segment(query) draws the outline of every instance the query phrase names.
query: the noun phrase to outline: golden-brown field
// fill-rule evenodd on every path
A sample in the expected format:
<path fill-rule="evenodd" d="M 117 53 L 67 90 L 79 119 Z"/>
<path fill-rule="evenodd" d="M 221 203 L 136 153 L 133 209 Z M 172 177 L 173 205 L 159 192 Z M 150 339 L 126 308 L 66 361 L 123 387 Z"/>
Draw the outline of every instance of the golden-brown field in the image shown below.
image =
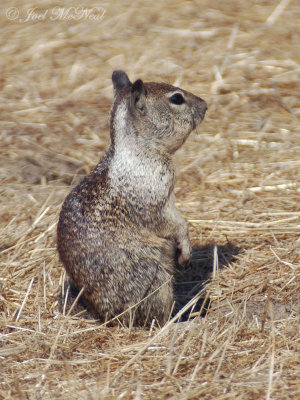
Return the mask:
<path fill-rule="evenodd" d="M 63 1 L 1 1 L 0 150 L 0 399 L 223 399 L 300 399 L 300 238 L 300 5 L 298 0 L 216 0 L 147 2 L 143 1 Z M 205 316 L 196 308 L 188 322 L 169 321 L 164 327 L 147 330 L 122 327 L 107 327 L 92 319 L 84 310 L 76 314 L 60 303 L 65 274 L 56 252 L 56 223 L 63 199 L 70 190 L 97 162 L 109 144 L 108 114 L 112 98 L 111 74 L 114 69 L 124 69 L 131 78 L 169 82 L 195 93 L 207 101 L 209 108 L 203 124 L 190 137 L 176 157 L 178 167 L 176 191 L 179 208 L 190 224 L 190 235 L 195 249 L 193 266 L 176 272 L 176 291 L 179 304 L 187 309 L 206 296 L 209 306 Z"/>

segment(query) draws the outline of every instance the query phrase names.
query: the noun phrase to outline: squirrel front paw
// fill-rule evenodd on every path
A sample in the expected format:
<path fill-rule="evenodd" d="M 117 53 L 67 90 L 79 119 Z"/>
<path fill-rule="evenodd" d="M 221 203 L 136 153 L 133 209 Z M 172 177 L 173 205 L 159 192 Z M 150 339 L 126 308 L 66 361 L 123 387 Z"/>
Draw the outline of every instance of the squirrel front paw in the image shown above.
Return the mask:
<path fill-rule="evenodd" d="M 190 263 L 192 259 L 192 247 L 189 240 L 185 240 L 177 244 L 178 256 L 178 264 L 181 265 L 185 265 Z"/>

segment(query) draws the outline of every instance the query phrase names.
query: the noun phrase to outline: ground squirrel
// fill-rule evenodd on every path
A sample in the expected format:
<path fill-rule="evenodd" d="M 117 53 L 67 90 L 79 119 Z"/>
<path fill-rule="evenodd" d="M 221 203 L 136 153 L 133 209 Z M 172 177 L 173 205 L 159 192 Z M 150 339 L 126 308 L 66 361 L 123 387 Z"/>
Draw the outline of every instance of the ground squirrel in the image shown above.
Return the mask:
<path fill-rule="evenodd" d="M 205 101 L 179 88 L 164 83 L 144 82 L 139 79 L 132 84 L 124 71 L 115 71 L 112 76 L 114 91 L 114 101 L 111 109 L 110 120 L 111 144 L 103 158 L 88 176 L 83 179 L 69 194 L 64 201 L 58 223 L 57 242 L 60 258 L 77 289 L 84 287 L 83 298 L 92 309 L 100 318 L 108 320 L 121 314 L 120 320 L 137 325 L 148 325 L 154 319 L 161 325 L 165 323 L 169 316 L 173 305 L 173 271 L 177 255 L 179 264 L 187 263 L 192 256 L 187 224 L 175 206 L 174 188 L 175 174 L 172 158 L 174 153 L 185 141 L 193 129 L 200 124 L 204 117 L 207 107 Z"/>

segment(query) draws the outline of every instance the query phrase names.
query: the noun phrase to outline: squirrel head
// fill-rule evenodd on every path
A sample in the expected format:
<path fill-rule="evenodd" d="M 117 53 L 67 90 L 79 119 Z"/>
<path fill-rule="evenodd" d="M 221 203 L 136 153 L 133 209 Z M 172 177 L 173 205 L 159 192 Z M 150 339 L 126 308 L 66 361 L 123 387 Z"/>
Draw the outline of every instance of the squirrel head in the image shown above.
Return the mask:
<path fill-rule="evenodd" d="M 144 83 L 140 78 L 132 84 L 124 71 L 114 71 L 112 77 L 114 92 L 114 101 L 111 112 L 111 127 L 112 143 L 121 143 L 128 138 L 137 141 L 141 148 L 155 148 L 163 153 L 172 154 L 183 144 L 193 129 L 195 129 L 203 120 L 207 107 L 205 101 L 189 92 L 169 84 L 152 82 Z"/>

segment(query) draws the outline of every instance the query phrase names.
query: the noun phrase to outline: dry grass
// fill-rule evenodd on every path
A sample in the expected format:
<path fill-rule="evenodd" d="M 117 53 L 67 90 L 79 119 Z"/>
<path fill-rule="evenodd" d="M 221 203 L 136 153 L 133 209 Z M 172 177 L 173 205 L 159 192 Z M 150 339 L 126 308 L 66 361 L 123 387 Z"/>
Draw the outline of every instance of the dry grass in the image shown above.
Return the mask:
<path fill-rule="evenodd" d="M 0 220 L 1 243 L 0 300 L 1 345 L 0 350 L 0 398 L 7 399 L 279 399 L 300 399 L 300 337 L 299 333 L 300 283 L 299 273 L 300 183 L 300 67 L 299 34 L 300 7 L 297 0 L 234 1 L 206 0 L 195 2 L 165 1 L 160 3 L 119 1 L 101 3 L 106 12 L 101 20 L 99 11 L 93 10 L 98 20 L 52 20 L 54 7 L 62 4 L 48 1 L 32 2 L 16 0 L 1 3 L 1 49 L 0 101 L 1 123 L 0 174 L 1 185 Z M 131 77 L 175 83 L 203 97 L 210 106 L 204 123 L 178 153 L 177 197 L 180 209 L 189 220 L 195 260 L 193 268 L 178 272 L 181 282 L 186 279 L 185 286 L 176 285 L 181 306 L 196 304 L 199 289 L 210 299 L 209 311 L 203 318 L 195 308 L 193 321 L 178 323 L 171 322 L 161 329 L 148 330 L 105 327 L 84 315 L 69 315 L 60 305 L 60 294 L 65 275 L 57 257 L 55 235 L 57 218 L 62 201 L 73 185 L 95 165 L 109 143 L 108 112 L 112 98 L 111 73 L 116 68 L 125 69 Z M 12 4 L 20 9 L 20 18 L 10 22 L 4 13 Z M 28 10 L 35 7 L 42 20 L 25 19 Z M 78 2 L 65 1 L 63 7 L 87 6 Z M 90 1 L 89 6 L 99 6 L 98 2 Z"/>

